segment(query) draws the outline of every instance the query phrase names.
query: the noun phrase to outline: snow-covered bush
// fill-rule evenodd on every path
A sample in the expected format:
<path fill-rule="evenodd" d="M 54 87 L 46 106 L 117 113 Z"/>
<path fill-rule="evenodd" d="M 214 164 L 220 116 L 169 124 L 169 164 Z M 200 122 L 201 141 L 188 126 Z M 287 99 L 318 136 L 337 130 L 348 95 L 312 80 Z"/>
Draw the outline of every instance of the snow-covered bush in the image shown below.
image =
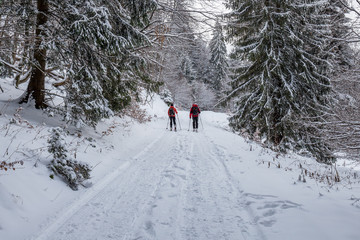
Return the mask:
<path fill-rule="evenodd" d="M 162 100 L 164 100 L 165 103 L 169 105 L 172 103 L 173 103 L 173 98 L 171 93 L 169 89 L 166 88 L 164 89 L 160 92 L 160 96 Z"/>
<path fill-rule="evenodd" d="M 48 151 L 53 154 L 53 158 L 54 157 L 49 166 L 52 171 L 57 175 L 65 180 L 71 189 L 78 190 L 78 185 L 82 183 L 85 180 L 90 178 L 90 174 L 91 168 L 87 163 L 83 163 L 75 160 L 68 156 L 68 151 L 66 148 L 66 144 L 64 136 L 64 130 L 58 127 L 52 129 L 50 138 L 48 140 L 49 145 L 48 147 Z"/>

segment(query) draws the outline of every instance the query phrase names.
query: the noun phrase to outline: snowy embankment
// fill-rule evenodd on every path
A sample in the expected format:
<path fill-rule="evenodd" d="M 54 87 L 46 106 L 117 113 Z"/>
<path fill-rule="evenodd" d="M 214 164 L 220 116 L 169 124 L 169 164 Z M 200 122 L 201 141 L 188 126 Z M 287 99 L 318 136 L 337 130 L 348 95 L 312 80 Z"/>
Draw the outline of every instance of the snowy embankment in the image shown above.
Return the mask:
<path fill-rule="evenodd" d="M 358 169 L 340 160 L 337 168 L 318 164 L 314 160 L 293 155 L 281 156 L 244 139 L 228 130 L 226 113 L 202 112 L 199 133 L 189 131 L 188 109 L 178 109 L 182 130 L 175 132 L 166 131 L 167 117 L 165 104 L 156 97 L 152 105 L 145 107 L 153 121 L 141 124 L 126 118 L 112 118 L 100 123 L 95 133 L 92 129 L 85 130 L 80 134 L 68 135 L 69 150 L 78 160 L 86 162 L 93 166 L 92 177 L 85 185 L 90 187 L 73 191 L 57 177 L 51 179 L 47 165 L 51 160 L 51 156 L 47 151 L 49 129 L 58 126 L 66 127 L 64 123 L 25 106 L 20 111 L 15 103 L 1 102 L 0 110 L 1 158 L 7 161 L 23 161 L 24 165 L 15 165 L 16 170 L 0 171 L 0 239 L 155 239 L 159 240 L 180 239 L 203 240 L 234 239 L 289 239 L 293 240 L 314 239 L 329 239 L 355 240 L 360 239 L 360 187 Z M 337 170 L 341 179 L 340 184 L 333 181 Z"/>

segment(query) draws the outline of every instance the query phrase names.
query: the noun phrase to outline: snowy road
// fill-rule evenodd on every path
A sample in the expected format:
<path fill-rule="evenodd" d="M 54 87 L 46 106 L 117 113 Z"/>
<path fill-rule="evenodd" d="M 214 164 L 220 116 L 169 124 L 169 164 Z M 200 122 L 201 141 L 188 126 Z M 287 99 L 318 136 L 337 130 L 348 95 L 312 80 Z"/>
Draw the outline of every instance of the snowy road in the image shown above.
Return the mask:
<path fill-rule="evenodd" d="M 172 132 L 164 132 L 140 152 L 100 183 L 98 189 L 93 190 L 71 206 L 49 226 L 35 239 L 124 239 L 128 240 L 133 239 L 204 239 L 265 239 L 261 230 L 255 223 L 254 218 L 240 186 L 230 174 L 225 163 L 229 156 L 215 143 L 216 139 L 208 136 L 202 131 L 195 133 L 184 130 L 176 133 Z"/>
<path fill-rule="evenodd" d="M 186 129 L 176 132 L 165 131 L 166 118 L 161 118 L 148 124 L 132 129 L 129 136 L 120 138 L 112 151 L 101 160 L 104 165 L 109 157 L 114 158 L 117 165 L 103 178 L 97 179 L 92 187 L 85 190 L 62 211 L 49 216 L 47 223 L 43 223 L 30 240 L 104 240 L 108 239 L 125 240 L 274 240 L 284 239 L 299 240 L 305 239 L 314 240 L 355 240 L 359 239 L 360 208 L 354 198 L 357 186 L 353 184 L 353 189 L 344 188 L 338 191 L 310 179 L 306 182 L 297 180 L 301 171 L 293 156 L 277 158 L 276 154 L 223 129 L 227 126 L 226 115 L 208 112 L 202 113 L 204 126 L 197 134 Z M 181 122 L 187 124 L 187 113 L 181 113 Z"/>
<path fill-rule="evenodd" d="M 157 96 L 152 104 L 143 106 L 152 121 L 141 124 L 129 117 L 104 119 L 95 129 L 84 128 L 81 135 L 66 135 L 66 144 L 70 155 L 93 166 L 90 180 L 84 184 L 92 187 L 72 191 L 58 176 L 48 178 L 51 173 L 48 167 L 52 157 L 46 150 L 49 130 L 59 125 L 56 119 L 44 119 L 30 107 L 22 116 L 30 122 L 12 124 L 12 116 L 19 111 L 13 108 L 14 113 L 3 114 L 0 120 L 4 127 L 1 132 L 2 156 L 16 160 L 24 160 L 24 165 L 13 171 L 2 172 L 0 176 L 0 240 L 173 240 L 360 240 L 360 169 L 358 163 L 341 159 L 334 165 L 319 164 L 313 159 L 291 153 L 284 155 L 272 151 L 229 131 L 227 114 L 208 111 L 201 112 L 199 133 L 188 131 L 189 110 L 178 111 L 183 129 L 175 133 L 165 130 L 168 119 L 166 104 Z M 334 174 L 339 174 L 341 181 L 335 183 Z"/>

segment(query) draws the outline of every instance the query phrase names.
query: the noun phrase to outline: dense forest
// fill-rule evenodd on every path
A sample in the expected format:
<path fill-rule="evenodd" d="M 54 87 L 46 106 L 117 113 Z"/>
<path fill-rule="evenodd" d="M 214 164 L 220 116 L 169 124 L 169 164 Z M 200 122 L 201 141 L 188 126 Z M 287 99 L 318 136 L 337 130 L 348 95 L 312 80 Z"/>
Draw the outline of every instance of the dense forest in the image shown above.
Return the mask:
<path fill-rule="evenodd" d="M 58 114 L 66 121 L 80 127 L 86 125 L 95 127 L 101 119 L 124 112 L 128 107 L 140 100 L 140 96 L 143 92 L 160 94 L 166 102 L 185 108 L 196 102 L 205 110 L 226 111 L 231 112 L 230 125 L 234 131 L 280 152 L 292 151 L 313 156 L 320 162 L 329 163 L 335 161 L 338 154 L 346 154 L 351 158 L 359 158 L 360 143 L 359 78 L 359 60 L 357 44 L 359 40 L 356 17 L 360 15 L 358 2 L 352 3 L 342 0 L 224 0 L 224 12 L 211 7 L 223 1 L 209 0 L 105 0 L 0 0 L 0 93 L 3 82 L 11 79 L 14 88 L 24 89 L 24 94 L 15 100 L 20 104 L 33 103 L 33 107 L 52 114 Z"/>

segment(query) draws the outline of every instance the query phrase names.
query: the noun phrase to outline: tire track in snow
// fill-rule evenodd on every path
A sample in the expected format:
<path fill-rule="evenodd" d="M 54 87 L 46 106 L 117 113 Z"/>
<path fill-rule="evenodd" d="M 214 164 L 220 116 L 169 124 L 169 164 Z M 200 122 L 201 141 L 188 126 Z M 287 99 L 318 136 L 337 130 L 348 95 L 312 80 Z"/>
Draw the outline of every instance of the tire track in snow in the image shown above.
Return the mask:
<path fill-rule="evenodd" d="M 84 225 L 88 226 L 88 229 L 96 228 L 96 223 L 100 221 L 100 215 L 106 215 L 105 218 L 115 213 L 110 209 L 118 204 L 112 202 L 109 206 L 104 206 L 104 202 L 118 201 L 124 195 L 132 191 L 126 187 L 127 183 L 125 181 L 128 179 L 135 179 L 131 175 L 132 173 L 136 173 L 137 168 L 143 164 L 142 158 L 154 149 L 158 149 L 161 144 L 158 143 L 162 140 L 163 141 L 164 134 L 160 134 L 154 141 L 149 144 L 141 151 L 129 160 L 121 165 L 101 181 L 97 183 L 86 191 L 87 192 L 77 199 L 59 216 L 47 226 L 42 231 L 38 236 L 31 238 L 37 240 L 50 239 L 111 239 L 114 237 L 110 234 L 105 234 L 105 237 L 101 237 L 97 238 L 95 234 L 90 233 L 91 238 L 85 237 L 87 228 L 82 232 L 78 233 L 77 231 L 81 229 L 80 225 L 84 222 Z M 114 194 L 110 193 L 119 193 L 116 189 L 119 187 L 113 183 L 118 181 L 120 186 L 121 184 L 126 189 L 113 199 L 106 196 L 110 195 L 114 198 Z M 107 225 L 114 229 L 119 229 L 115 226 L 119 223 L 103 222 Z M 136 204 L 131 204 L 132 199 L 124 199 L 124 203 L 134 206 Z M 130 218 L 134 216 L 134 212 L 128 212 Z M 81 219 L 70 221 L 79 215 Z M 119 212 L 120 217 L 123 213 Z M 114 236 L 119 237 L 116 233 Z"/>
<path fill-rule="evenodd" d="M 192 154 L 192 164 L 190 176 L 191 180 L 188 186 L 187 207 L 187 211 L 184 217 L 186 220 L 184 239 L 241 239 L 241 234 L 240 229 L 242 221 L 240 216 L 236 214 L 238 211 L 234 205 L 228 190 L 226 185 L 224 185 L 224 177 L 213 162 L 209 161 L 208 148 L 203 140 L 203 134 L 194 135 L 194 151 Z"/>
<path fill-rule="evenodd" d="M 217 146 L 210 141 L 204 134 L 194 135 L 194 151 L 190 177 L 191 179 L 188 191 L 188 212 L 185 216 L 187 222 L 186 233 L 183 239 L 237 239 L 265 240 L 266 239 L 260 228 L 257 227 L 251 211 L 247 205 L 247 201 L 244 196 L 240 187 L 232 178 L 229 174 L 223 161 L 225 156 L 214 150 Z"/>
<path fill-rule="evenodd" d="M 239 200 L 239 204 L 243 210 L 245 210 L 244 214 L 241 215 L 243 219 L 243 229 L 242 233 L 244 239 L 251 239 L 251 240 L 255 239 L 266 240 L 266 238 L 260 227 L 257 224 L 257 218 L 254 213 L 254 212 L 248 203 L 247 194 L 245 194 L 241 187 L 241 183 L 234 178 L 230 172 L 225 162 L 227 160 L 232 158 L 223 150 L 208 136 L 205 133 L 204 135 L 207 142 L 210 147 L 210 159 L 222 170 L 224 174 L 227 178 L 227 182 L 230 188 L 234 190 L 236 195 Z"/>
<path fill-rule="evenodd" d="M 172 159 L 170 164 L 161 174 L 162 176 L 152 197 L 148 203 L 144 215 L 140 217 L 134 225 L 134 234 L 130 234 L 122 239 L 131 240 L 139 239 L 168 240 L 176 239 L 183 240 L 201 240 L 218 239 L 237 240 L 242 239 L 265 240 L 261 230 L 257 227 L 246 200 L 239 187 L 226 169 L 223 160 L 228 156 L 223 152 L 202 133 L 187 133 L 174 136 L 177 140 L 178 147 L 172 146 L 174 155 L 179 155 Z"/>
<path fill-rule="evenodd" d="M 184 207 L 184 191 L 188 177 L 187 174 L 190 163 L 188 155 L 182 155 L 189 149 L 188 142 L 188 134 L 181 133 L 177 133 L 176 137 L 176 144 L 172 145 L 171 154 L 171 162 L 167 168 L 161 173 L 161 178 L 156 186 L 158 186 L 147 206 L 145 213 L 138 220 L 134 225 L 134 233 L 130 233 L 122 239 L 134 239 L 181 239 L 181 226 L 183 225 L 181 217 L 182 210 Z"/>

